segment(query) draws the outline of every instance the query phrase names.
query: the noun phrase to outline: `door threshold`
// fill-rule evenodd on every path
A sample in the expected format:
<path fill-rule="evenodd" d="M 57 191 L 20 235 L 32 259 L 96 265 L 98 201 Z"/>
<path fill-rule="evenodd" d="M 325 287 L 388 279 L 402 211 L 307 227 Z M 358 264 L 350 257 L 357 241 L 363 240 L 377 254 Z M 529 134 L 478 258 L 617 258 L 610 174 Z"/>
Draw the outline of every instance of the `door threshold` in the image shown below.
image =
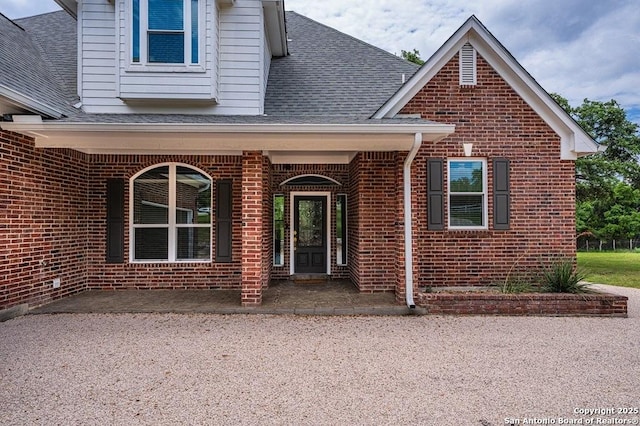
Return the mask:
<path fill-rule="evenodd" d="M 291 275 L 290 279 L 297 284 L 305 284 L 320 283 L 324 283 L 330 280 L 330 276 L 328 274 L 320 273 L 300 273 Z"/>

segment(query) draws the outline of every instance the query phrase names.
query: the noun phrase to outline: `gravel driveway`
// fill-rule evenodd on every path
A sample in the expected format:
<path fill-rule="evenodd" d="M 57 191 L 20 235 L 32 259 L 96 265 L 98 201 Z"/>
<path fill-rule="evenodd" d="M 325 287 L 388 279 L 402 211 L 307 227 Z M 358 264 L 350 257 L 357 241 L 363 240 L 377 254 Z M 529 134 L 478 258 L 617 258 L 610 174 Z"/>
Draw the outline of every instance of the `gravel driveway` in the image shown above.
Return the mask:
<path fill-rule="evenodd" d="M 0 425 L 180 425 L 254 424 L 259 425 L 459 425 L 562 424 L 563 418 L 603 424 L 616 418 L 636 422 L 640 415 L 604 411 L 640 407 L 640 290 L 608 288 L 629 297 L 629 318 L 523 317 L 323 317 L 181 314 L 72 314 L 23 316 L 0 324 Z"/>

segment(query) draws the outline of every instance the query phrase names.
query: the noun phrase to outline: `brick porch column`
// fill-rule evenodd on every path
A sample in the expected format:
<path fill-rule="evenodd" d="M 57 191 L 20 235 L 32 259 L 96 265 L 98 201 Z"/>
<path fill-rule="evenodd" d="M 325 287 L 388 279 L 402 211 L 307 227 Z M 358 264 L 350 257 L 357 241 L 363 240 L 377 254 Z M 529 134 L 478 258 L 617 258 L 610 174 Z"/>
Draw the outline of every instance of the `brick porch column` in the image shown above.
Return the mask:
<path fill-rule="evenodd" d="M 262 153 L 258 151 L 244 151 L 243 155 L 242 170 L 242 271 L 241 302 L 242 306 L 259 306 L 262 301 L 262 269 L 263 265 L 262 248 L 263 229 L 262 210 L 263 172 Z"/>

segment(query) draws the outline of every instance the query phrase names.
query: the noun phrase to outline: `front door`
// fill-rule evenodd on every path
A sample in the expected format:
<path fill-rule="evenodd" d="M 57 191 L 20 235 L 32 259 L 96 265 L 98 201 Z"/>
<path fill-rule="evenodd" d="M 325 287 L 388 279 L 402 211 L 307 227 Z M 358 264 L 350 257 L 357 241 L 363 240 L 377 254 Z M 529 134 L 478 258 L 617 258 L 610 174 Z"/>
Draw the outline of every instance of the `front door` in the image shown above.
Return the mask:
<path fill-rule="evenodd" d="M 308 196 L 294 196 L 294 269 L 295 273 L 326 273 L 327 269 L 327 252 L 326 219 L 327 202 L 325 196 Z"/>

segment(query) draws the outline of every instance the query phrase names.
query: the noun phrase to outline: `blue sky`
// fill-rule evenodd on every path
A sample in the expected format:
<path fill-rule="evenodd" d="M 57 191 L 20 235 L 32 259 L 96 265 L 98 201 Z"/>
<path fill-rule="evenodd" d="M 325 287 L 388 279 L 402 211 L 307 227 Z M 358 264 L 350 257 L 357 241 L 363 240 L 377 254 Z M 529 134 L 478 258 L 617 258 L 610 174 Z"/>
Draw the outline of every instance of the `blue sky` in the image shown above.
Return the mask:
<path fill-rule="evenodd" d="M 399 2 L 384 0 L 326 0 L 322 1 L 300 0 L 285 0 L 285 7 L 398 55 L 401 50 L 418 49 L 423 59 L 427 58 L 441 46 L 470 15 L 476 15 L 512 54 L 547 91 L 557 93 L 568 99 L 571 105 L 579 106 L 584 98 L 602 101 L 616 99 L 627 112 L 629 119 L 640 124 L 640 10 L 637 0 L 484 0 L 480 2 L 471 2 L 464 0 L 403 0 Z M 23 17 L 59 9 L 53 0 L 0 0 L 0 12 L 11 18 Z"/>

